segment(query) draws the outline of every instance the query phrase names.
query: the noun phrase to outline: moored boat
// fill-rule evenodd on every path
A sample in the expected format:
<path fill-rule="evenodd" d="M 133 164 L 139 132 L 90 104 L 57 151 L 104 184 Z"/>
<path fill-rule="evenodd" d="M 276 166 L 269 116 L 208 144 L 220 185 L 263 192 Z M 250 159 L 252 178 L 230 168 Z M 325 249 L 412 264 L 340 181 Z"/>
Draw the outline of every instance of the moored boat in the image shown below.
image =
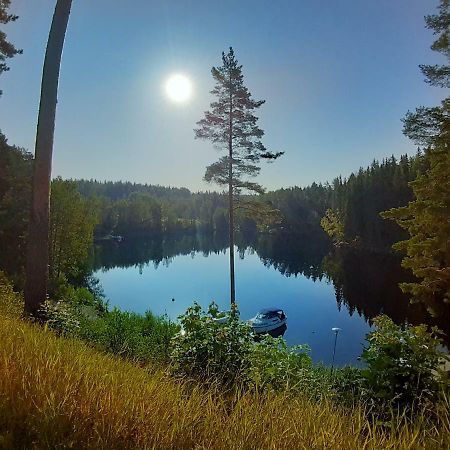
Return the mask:
<path fill-rule="evenodd" d="M 249 320 L 250 325 L 252 326 L 253 330 L 256 334 L 261 333 L 266 333 L 270 331 L 274 330 L 285 325 L 287 320 L 286 316 L 284 312 L 281 308 L 267 308 L 258 312 L 258 314 L 253 318 Z"/>

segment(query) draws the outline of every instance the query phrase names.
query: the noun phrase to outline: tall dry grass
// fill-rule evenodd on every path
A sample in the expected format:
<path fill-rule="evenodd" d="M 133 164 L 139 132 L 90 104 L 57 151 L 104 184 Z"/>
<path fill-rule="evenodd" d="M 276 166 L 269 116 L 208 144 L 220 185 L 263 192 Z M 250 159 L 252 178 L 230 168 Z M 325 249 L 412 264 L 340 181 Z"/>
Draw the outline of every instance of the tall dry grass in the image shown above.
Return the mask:
<path fill-rule="evenodd" d="M 316 402 L 286 394 L 264 396 L 249 392 L 221 393 L 217 390 L 177 381 L 160 371 L 151 371 L 116 357 L 99 353 L 79 341 L 59 337 L 37 325 L 28 324 L 11 314 L 0 313 L 0 449 L 36 448 L 117 449 L 186 449 L 190 448 L 233 449 L 450 449 L 450 423 L 448 410 L 443 405 L 439 420 L 432 427 L 424 413 L 411 423 L 405 416 L 393 419 L 391 427 L 370 424 L 359 406 L 351 410 L 340 407 L 327 400 Z"/>

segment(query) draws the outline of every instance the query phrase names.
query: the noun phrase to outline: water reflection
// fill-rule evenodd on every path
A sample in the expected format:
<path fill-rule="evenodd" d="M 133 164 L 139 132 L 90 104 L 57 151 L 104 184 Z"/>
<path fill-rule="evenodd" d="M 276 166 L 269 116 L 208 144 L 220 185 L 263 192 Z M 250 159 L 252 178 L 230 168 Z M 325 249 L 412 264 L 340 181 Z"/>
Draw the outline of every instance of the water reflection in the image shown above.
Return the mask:
<path fill-rule="evenodd" d="M 343 249 L 332 249 L 326 241 L 314 240 L 304 240 L 288 235 L 277 235 L 237 234 L 236 245 L 240 259 L 250 254 L 256 254 L 265 266 L 274 268 L 286 277 L 302 276 L 315 281 L 327 281 L 333 283 L 338 310 L 345 308 L 350 316 L 356 312 L 368 322 L 381 313 L 387 314 L 397 323 L 409 322 L 415 324 L 423 322 L 439 326 L 448 336 L 450 332 L 450 325 L 444 318 L 432 319 L 421 305 L 411 305 L 398 286 L 399 282 L 408 281 L 409 275 L 400 267 L 400 260 L 392 255 L 377 255 Z M 148 240 L 130 240 L 119 243 L 113 242 L 106 242 L 96 245 L 92 266 L 93 271 L 120 268 L 137 267 L 141 273 L 145 267 L 152 266 L 156 269 L 161 265 L 168 267 L 177 256 L 201 254 L 205 256 L 227 252 L 227 234 L 217 234 L 185 235 Z M 286 329 L 278 331 L 282 336 Z M 224 278 L 228 274 L 224 270 Z"/>
<path fill-rule="evenodd" d="M 285 324 L 283 324 L 283 325 L 276 329 L 272 330 L 266 333 L 275 338 L 284 336 L 285 333 L 287 329 L 287 325 Z"/>
<path fill-rule="evenodd" d="M 431 325 L 436 325 L 446 333 L 445 342 L 449 345 L 450 325 L 446 316 L 432 318 L 422 304 L 411 304 L 407 295 L 403 293 L 399 287 L 399 283 L 413 281 L 412 275 L 401 267 L 401 261 L 398 256 L 369 253 L 342 248 L 335 249 L 323 258 L 322 267 L 326 275 L 333 282 L 338 308 L 346 307 L 350 315 L 356 312 L 370 322 L 374 317 L 380 314 L 385 314 L 392 318 L 396 323 L 408 322 L 412 324 L 427 323 Z"/>

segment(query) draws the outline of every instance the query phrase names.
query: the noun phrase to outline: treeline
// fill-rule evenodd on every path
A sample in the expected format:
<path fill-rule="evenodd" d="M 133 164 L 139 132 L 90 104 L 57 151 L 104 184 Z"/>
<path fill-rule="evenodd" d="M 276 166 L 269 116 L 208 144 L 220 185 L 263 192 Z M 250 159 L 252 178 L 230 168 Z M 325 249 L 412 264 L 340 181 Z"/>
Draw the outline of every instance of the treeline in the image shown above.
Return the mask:
<path fill-rule="evenodd" d="M 267 232 L 315 242 L 322 246 L 329 240 L 327 233 L 337 242 L 377 251 L 388 252 L 393 243 L 405 238 L 405 233 L 396 223 L 380 218 L 380 212 L 406 204 L 414 198 L 409 184 L 424 168 L 423 157 L 419 154 L 413 157 L 390 158 L 354 173 L 345 179 L 338 177 L 330 183 L 280 189 L 257 196 L 245 197 L 238 205 L 236 213 L 236 229 L 245 233 Z M 95 235 L 98 239 L 118 235 L 128 237 L 172 236 L 178 234 L 193 234 L 197 232 L 223 232 L 228 231 L 227 196 L 216 192 L 192 192 L 187 189 L 125 182 L 101 182 L 93 180 L 69 180 L 55 179 L 52 184 L 51 243 L 51 273 L 56 277 L 62 274 L 72 277 L 80 276 Z M 23 149 L 8 144 L 4 135 L 0 134 L 0 267 L 13 275 L 23 273 L 25 249 L 31 191 L 32 155 Z"/>
<path fill-rule="evenodd" d="M 293 235 L 300 239 L 327 240 L 324 230 L 339 243 L 345 243 L 374 251 L 389 251 L 393 243 L 405 238 L 405 233 L 397 224 L 380 218 L 380 213 L 391 208 L 408 204 L 413 198 L 409 182 L 415 179 L 423 168 L 422 155 L 411 156 L 404 155 L 397 159 L 393 156 L 380 162 L 374 161 L 368 168 L 362 169 L 346 178 L 338 177 L 330 183 L 322 184 L 313 183 L 307 187 L 284 188 L 261 195 L 246 198 L 246 202 L 250 201 L 251 208 L 243 206 L 237 209 L 236 228 L 240 231 L 270 231 Z M 161 233 L 226 231 L 228 227 L 227 198 L 224 194 L 215 192 L 191 192 L 187 189 L 123 182 L 101 182 L 93 180 L 74 180 L 81 194 L 99 199 L 101 221 L 95 230 L 98 236 L 118 235 L 127 236 L 150 236 Z M 267 210 L 273 214 L 267 221 Z"/>
<path fill-rule="evenodd" d="M 31 193 L 31 182 L 33 162 L 32 154 L 19 147 L 9 145 L 5 136 L 0 131 L 0 268 L 13 276 L 23 272 L 27 230 Z"/>
<path fill-rule="evenodd" d="M 113 235 L 119 235 L 127 237 L 151 237 L 152 235 L 165 234 L 223 231 L 228 230 L 228 199 L 224 194 L 215 192 L 201 192 L 193 193 L 185 188 L 177 188 L 154 185 L 124 182 L 117 182 L 90 180 L 73 180 L 76 184 L 80 193 L 85 196 L 98 199 L 101 219 L 96 229 L 96 236 L 101 237 Z M 257 223 L 238 213 L 237 224 L 238 229 L 255 229 Z"/>
<path fill-rule="evenodd" d="M 329 184 L 313 184 L 305 188 L 296 187 L 278 190 L 265 194 L 262 198 L 270 203 L 281 212 L 282 219 L 280 228 L 296 235 L 308 238 L 324 238 L 323 229 L 336 241 L 341 244 L 345 243 L 374 251 L 384 252 L 389 251 L 393 243 L 405 238 L 405 232 L 396 224 L 381 218 L 380 213 L 388 209 L 408 204 L 413 198 L 412 188 L 408 185 L 423 169 L 424 164 L 422 154 L 411 157 L 404 155 L 397 159 L 393 156 L 380 162 L 375 161 L 368 167 L 352 174 L 347 178 L 337 177 Z"/>
<path fill-rule="evenodd" d="M 339 219 L 342 232 L 341 241 L 377 251 L 390 250 L 392 245 L 397 241 L 405 239 L 407 235 L 398 225 L 381 217 L 380 213 L 391 208 L 407 205 L 414 197 L 413 192 L 409 184 L 424 170 L 424 160 L 421 153 L 411 157 L 404 155 L 397 159 L 393 156 L 380 162 L 375 161 L 366 169 L 352 174 L 346 179 L 337 178 L 332 182 L 331 190 L 330 207 Z"/>
<path fill-rule="evenodd" d="M 50 267 L 50 277 L 51 285 L 57 284 L 59 278 L 64 277 L 70 280 L 76 280 L 84 276 L 87 272 L 87 258 L 92 247 L 94 228 L 100 220 L 99 211 L 99 202 L 95 199 L 82 196 L 78 191 L 76 183 L 58 178 L 52 181 L 51 209 L 49 237 Z M 31 185 L 33 161 L 32 154 L 21 148 L 9 145 L 4 135 L 0 131 L 0 269 L 5 271 L 14 281 L 16 285 L 23 286 L 26 243 L 31 200 Z"/>

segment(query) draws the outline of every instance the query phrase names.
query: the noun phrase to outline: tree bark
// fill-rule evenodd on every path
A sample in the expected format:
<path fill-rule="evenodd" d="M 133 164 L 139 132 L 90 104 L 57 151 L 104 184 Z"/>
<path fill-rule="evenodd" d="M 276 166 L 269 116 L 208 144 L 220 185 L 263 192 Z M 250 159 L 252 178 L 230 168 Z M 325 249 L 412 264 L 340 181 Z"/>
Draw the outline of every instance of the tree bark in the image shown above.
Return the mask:
<path fill-rule="evenodd" d="M 72 0 L 57 0 L 48 40 L 43 69 L 40 103 L 39 109 L 35 150 L 32 202 L 28 234 L 26 268 L 25 301 L 25 312 L 37 317 L 40 306 L 45 300 L 47 296 L 49 269 L 49 222 L 51 170 L 58 84 L 62 52 Z"/>
<path fill-rule="evenodd" d="M 229 194 L 229 241 L 230 263 L 230 296 L 231 306 L 235 305 L 235 284 L 234 261 L 234 219 L 233 196 L 233 147 L 232 134 L 233 130 L 232 111 L 232 92 L 230 92 L 230 100 L 229 123 L 229 140 L 228 144 L 229 156 Z M 230 77 L 230 90 L 231 88 L 231 75 Z"/>

